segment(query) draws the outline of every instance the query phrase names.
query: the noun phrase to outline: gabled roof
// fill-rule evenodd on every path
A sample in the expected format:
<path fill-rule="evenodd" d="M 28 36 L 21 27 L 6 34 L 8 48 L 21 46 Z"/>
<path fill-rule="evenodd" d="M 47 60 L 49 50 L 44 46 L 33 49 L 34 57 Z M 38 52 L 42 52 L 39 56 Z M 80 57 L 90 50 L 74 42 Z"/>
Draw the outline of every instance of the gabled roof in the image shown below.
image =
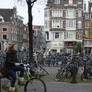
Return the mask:
<path fill-rule="evenodd" d="M 12 17 L 13 13 L 13 9 L 0 9 L 0 16 L 2 16 L 3 17 L 5 22 L 9 22 L 11 17 Z"/>

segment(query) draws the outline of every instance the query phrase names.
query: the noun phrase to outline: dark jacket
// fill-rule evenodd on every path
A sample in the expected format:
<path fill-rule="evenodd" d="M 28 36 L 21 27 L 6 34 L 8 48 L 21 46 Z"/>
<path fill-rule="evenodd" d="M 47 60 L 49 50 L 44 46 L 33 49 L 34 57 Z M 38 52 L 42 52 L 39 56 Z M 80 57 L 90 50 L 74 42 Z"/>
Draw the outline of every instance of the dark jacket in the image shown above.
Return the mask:
<path fill-rule="evenodd" d="M 11 50 L 13 51 L 9 51 L 6 53 L 6 57 L 5 66 L 10 69 L 15 67 L 15 63 L 19 62 L 18 61 L 17 56 L 17 51 Z"/>

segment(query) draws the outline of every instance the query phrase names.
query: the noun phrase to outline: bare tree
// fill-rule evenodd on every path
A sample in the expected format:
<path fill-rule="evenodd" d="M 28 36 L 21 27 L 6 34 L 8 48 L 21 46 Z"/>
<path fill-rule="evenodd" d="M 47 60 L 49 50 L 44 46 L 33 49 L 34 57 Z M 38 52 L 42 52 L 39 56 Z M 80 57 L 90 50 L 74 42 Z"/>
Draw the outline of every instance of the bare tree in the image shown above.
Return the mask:
<path fill-rule="evenodd" d="M 32 10 L 34 3 L 38 0 L 26 0 L 26 1 L 28 8 L 28 22 L 29 36 L 29 55 L 30 59 L 29 57 L 30 62 L 33 62 L 33 34 L 32 21 L 33 21 Z M 16 0 L 19 1 L 23 1 L 21 0 Z"/>

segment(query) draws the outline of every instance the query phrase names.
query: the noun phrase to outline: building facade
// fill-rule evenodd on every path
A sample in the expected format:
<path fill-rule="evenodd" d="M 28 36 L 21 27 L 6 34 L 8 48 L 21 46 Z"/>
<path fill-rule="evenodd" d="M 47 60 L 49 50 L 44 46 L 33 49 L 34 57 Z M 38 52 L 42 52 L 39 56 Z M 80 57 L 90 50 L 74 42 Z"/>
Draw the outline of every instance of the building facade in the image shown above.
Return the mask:
<path fill-rule="evenodd" d="M 92 24 L 90 24 L 92 21 L 92 1 L 90 0 L 88 3 L 88 11 L 87 11 L 84 13 L 85 17 L 85 32 L 84 45 L 84 53 L 87 54 L 92 54 L 92 38 L 90 39 L 88 36 L 88 32 L 89 26 Z M 90 36 L 92 37 L 92 35 Z"/>
<path fill-rule="evenodd" d="M 21 17 L 17 15 L 17 11 L 15 7 L 12 9 L 0 9 L 0 36 L 1 34 L 0 38 L 1 36 L 0 40 L 0 44 L 1 42 L 0 47 L 1 47 L 0 50 L 6 50 L 10 44 L 17 44 L 18 48 L 21 48 L 23 39 L 23 31 L 22 33 L 23 29 L 23 22 Z"/>
<path fill-rule="evenodd" d="M 44 28 L 46 35 L 47 50 L 48 49 L 53 50 L 58 52 L 62 52 L 73 53 L 74 51 L 74 47 L 75 47 L 77 43 L 82 43 L 83 29 L 83 0 L 48 0 L 47 7 L 45 9 L 45 24 Z"/>
<path fill-rule="evenodd" d="M 28 25 L 24 25 L 23 34 L 23 47 L 24 49 L 28 49 L 29 47 L 29 34 Z"/>
<path fill-rule="evenodd" d="M 33 41 L 34 52 L 35 52 L 39 51 L 37 52 L 43 51 L 43 50 L 45 47 L 45 38 L 43 37 L 45 37 L 44 33 L 43 29 L 44 30 L 43 26 L 41 26 L 33 25 L 34 34 Z"/>

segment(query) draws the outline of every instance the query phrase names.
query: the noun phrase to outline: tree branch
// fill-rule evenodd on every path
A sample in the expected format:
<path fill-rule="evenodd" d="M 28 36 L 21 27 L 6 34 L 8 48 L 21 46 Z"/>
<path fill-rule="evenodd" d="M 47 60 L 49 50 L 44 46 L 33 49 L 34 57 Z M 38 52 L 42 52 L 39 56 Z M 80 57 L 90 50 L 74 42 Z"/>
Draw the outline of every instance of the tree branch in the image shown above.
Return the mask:
<path fill-rule="evenodd" d="M 32 1 L 34 2 L 30 2 L 33 3 L 37 1 L 37 0 Z"/>
<path fill-rule="evenodd" d="M 26 1 L 28 5 L 28 0 L 26 0 Z"/>

